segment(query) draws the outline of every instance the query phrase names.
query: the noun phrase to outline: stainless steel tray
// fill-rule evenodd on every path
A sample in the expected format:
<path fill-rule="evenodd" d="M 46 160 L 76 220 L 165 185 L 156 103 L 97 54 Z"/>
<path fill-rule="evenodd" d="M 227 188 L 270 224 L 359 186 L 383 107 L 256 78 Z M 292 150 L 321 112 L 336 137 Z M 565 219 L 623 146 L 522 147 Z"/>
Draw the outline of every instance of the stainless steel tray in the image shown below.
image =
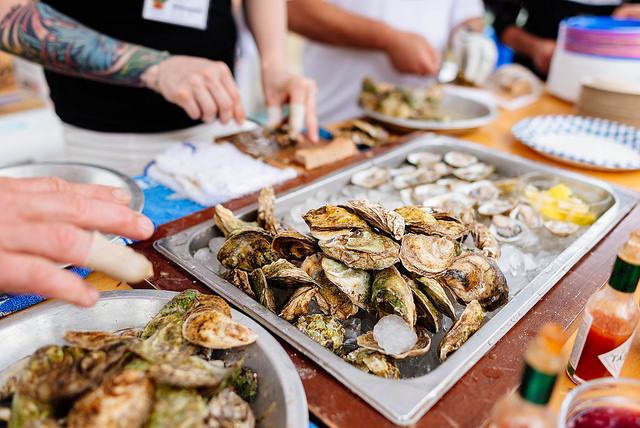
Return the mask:
<path fill-rule="evenodd" d="M 35 306 L 0 320 L 0 336 L 3 346 L 0 356 L 0 373 L 42 346 L 49 344 L 64 344 L 62 337 L 67 330 L 89 330 L 115 331 L 124 328 L 141 328 L 177 293 L 169 291 L 145 290 L 121 290 L 102 292 L 95 307 L 82 308 L 58 301 Z M 231 351 L 230 357 L 237 353 L 245 358 L 245 365 L 258 373 L 260 384 L 258 396 L 252 405 L 256 417 L 264 416 L 258 426 L 265 428 L 295 428 L 308 426 L 308 411 L 304 389 L 295 367 L 282 347 L 265 329 L 242 313 L 232 309 L 232 318 L 252 329 L 258 334 L 258 339 L 254 344 Z"/>
<path fill-rule="evenodd" d="M 275 203 L 276 217 L 281 218 L 300 209 L 300 202 L 315 198 L 318 207 L 329 202 L 326 198 L 335 198 L 348 186 L 352 173 L 377 165 L 398 167 L 410 152 L 426 150 L 442 153 L 453 149 L 472 153 L 482 161 L 494 164 L 498 173 L 505 176 L 519 176 L 527 172 L 536 171 L 556 175 L 612 196 L 612 205 L 598 220 L 573 239 L 565 237 L 567 246 L 514 295 L 510 295 L 509 303 L 487 316 L 488 321 L 457 352 L 422 376 L 397 380 L 383 379 L 361 371 L 315 342 L 286 321 L 280 318 L 218 275 L 220 266 L 207 266 L 192 256 L 196 250 L 206 247 L 212 238 L 224 239 L 210 220 L 155 242 L 155 249 L 177 263 L 188 272 L 309 357 L 385 416 L 396 424 L 407 425 L 414 423 L 436 403 L 438 399 L 480 359 L 561 277 L 632 209 L 637 201 L 621 188 L 582 175 L 551 167 L 455 138 L 428 134 L 385 154 L 340 171 L 301 188 L 279 195 Z M 255 219 L 256 206 L 249 206 L 235 214 L 246 219 Z M 441 335 L 432 339 L 434 349 Z"/>

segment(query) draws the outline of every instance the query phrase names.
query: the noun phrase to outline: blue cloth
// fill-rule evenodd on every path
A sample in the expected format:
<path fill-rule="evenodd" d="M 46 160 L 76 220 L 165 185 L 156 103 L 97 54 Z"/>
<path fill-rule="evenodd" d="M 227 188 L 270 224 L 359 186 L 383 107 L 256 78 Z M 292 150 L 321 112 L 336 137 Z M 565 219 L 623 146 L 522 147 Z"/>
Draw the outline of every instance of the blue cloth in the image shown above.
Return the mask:
<path fill-rule="evenodd" d="M 196 203 L 178 196 L 174 191 L 163 186 L 156 181 L 145 175 L 132 178 L 143 192 L 144 198 L 143 214 L 150 218 L 156 226 L 160 225 L 201 210 L 207 208 Z M 40 296 L 32 294 L 20 295 L 0 294 L 0 318 L 9 314 L 26 308 L 41 302 L 46 299 Z M 73 267 L 69 269 L 82 278 L 86 277 L 92 270 L 79 267 Z"/>

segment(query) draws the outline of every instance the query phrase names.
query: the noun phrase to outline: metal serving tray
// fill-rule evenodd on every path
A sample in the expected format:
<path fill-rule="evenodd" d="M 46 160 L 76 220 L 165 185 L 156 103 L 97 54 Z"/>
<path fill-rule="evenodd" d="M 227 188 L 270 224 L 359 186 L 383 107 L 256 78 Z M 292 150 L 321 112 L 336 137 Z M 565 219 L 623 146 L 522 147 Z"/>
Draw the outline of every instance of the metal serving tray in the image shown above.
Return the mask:
<path fill-rule="evenodd" d="M 125 328 L 142 328 L 177 293 L 169 291 L 149 290 L 118 290 L 102 292 L 96 305 L 90 308 L 82 308 L 59 301 L 53 301 L 32 307 L 0 320 L 0 336 L 3 346 L 0 356 L 0 384 L 4 383 L 3 372 L 44 345 L 65 343 L 62 337 L 67 330 L 94 331 L 115 331 Z M 258 335 L 258 339 L 254 344 L 228 351 L 228 358 L 243 357 L 246 365 L 257 373 L 261 385 L 256 399 L 251 406 L 257 418 L 263 417 L 257 426 L 264 428 L 296 428 L 308 426 L 308 410 L 303 386 L 295 367 L 282 347 L 265 329 L 244 314 L 232 309 L 233 319 L 253 329 Z"/>
<path fill-rule="evenodd" d="M 516 177 L 535 171 L 558 176 L 600 192 L 606 192 L 612 196 L 611 205 L 596 221 L 573 240 L 565 238 L 568 246 L 515 294 L 506 305 L 487 315 L 487 321 L 461 348 L 426 374 L 416 377 L 397 380 L 383 379 L 359 370 L 308 337 L 291 324 L 273 313 L 219 276 L 221 266 L 206 266 L 193 256 L 196 250 L 206 247 L 212 238 L 223 237 L 210 220 L 155 242 L 155 249 L 178 264 L 188 272 L 306 355 L 390 420 L 399 425 L 412 425 L 489 350 L 559 279 L 634 207 L 636 200 L 621 188 L 578 174 L 548 166 L 451 137 L 426 134 L 385 154 L 344 169 L 301 188 L 278 195 L 275 204 L 276 217 L 282 218 L 303 201 L 313 198 L 317 198 L 317 207 L 327 203 L 326 195 L 337 196 L 348 186 L 353 173 L 375 165 L 397 167 L 404 162 L 409 153 L 425 150 L 441 153 L 454 149 L 474 154 L 482 161 L 495 165 L 498 175 Z M 256 219 L 256 205 L 237 211 L 236 215 L 247 220 Z M 437 346 L 440 334 L 432 338 L 432 349 Z"/>

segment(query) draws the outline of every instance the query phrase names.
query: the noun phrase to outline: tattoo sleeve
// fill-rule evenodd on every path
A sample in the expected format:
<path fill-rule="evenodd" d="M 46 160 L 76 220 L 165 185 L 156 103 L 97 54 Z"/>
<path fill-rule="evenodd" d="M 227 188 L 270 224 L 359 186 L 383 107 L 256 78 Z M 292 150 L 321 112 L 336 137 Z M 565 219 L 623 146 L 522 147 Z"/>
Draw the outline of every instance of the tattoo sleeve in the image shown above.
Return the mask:
<path fill-rule="evenodd" d="M 38 2 L 14 7 L 0 22 L 0 49 L 32 61 L 40 63 L 47 69 L 67 74 L 104 82 L 132 86 L 143 86 L 139 76 L 148 68 L 166 58 L 168 53 L 124 42 L 107 36 L 85 26 L 45 4 Z"/>

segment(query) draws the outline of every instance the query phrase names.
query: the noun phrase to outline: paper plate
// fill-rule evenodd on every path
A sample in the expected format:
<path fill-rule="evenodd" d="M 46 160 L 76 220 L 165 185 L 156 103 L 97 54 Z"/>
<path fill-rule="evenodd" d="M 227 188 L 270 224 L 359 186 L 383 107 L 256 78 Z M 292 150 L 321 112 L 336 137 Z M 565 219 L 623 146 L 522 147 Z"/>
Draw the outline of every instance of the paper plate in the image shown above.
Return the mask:
<path fill-rule="evenodd" d="M 589 169 L 609 171 L 640 170 L 640 130 L 634 127 L 603 119 L 587 117 L 566 115 L 549 115 L 528 118 L 521 120 L 512 126 L 512 134 L 526 145 L 543 155 L 561 162 Z"/>

